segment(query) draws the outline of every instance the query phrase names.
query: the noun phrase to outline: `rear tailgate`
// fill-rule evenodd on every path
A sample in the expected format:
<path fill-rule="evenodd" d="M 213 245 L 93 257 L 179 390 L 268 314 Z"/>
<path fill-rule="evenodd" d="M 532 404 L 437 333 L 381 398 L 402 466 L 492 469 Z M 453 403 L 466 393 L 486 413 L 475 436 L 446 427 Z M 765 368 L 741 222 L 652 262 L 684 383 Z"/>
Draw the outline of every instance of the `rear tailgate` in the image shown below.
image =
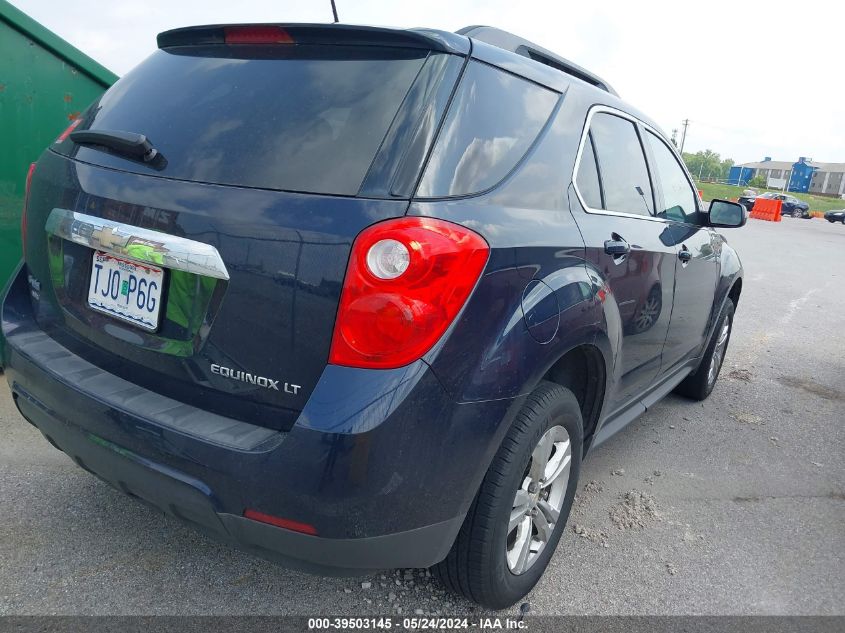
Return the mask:
<path fill-rule="evenodd" d="M 206 410 L 280 430 L 291 427 L 326 365 L 343 277 L 352 240 L 366 225 L 405 213 L 412 187 L 464 59 L 418 46 L 371 45 L 224 46 L 206 43 L 165 47 L 127 75 L 85 113 L 76 131 L 143 133 L 160 157 L 150 163 L 107 147 L 65 139 L 41 157 L 34 176 L 28 210 L 27 259 L 38 320 L 49 334 L 89 361 L 149 389 Z M 141 310 L 114 313 L 107 295 L 114 271 L 114 297 Z"/>

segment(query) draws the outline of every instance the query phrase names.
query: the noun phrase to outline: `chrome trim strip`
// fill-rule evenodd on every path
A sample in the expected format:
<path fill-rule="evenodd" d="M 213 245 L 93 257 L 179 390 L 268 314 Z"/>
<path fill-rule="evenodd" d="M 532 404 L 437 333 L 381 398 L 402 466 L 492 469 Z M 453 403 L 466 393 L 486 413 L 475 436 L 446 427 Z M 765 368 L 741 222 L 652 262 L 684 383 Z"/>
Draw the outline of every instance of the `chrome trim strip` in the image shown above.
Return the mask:
<path fill-rule="evenodd" d="M 660 131 L 652 126 L 624 111 L 609 106 L 597 105 L 590 108 L 581 136 L 571 179 L 572 186 L 579 201 L 585 212 L 592 214 L 634 218 L 662 223 L 671 223 L 671 220 L 650 215 L 637 214 L 593 208 L 587 205 L 577 185 L 577 176 L 585 143 L 589 132 L 592 118 L 594 114 L 603 112 L 615 115 L 630 121 L 653 133 L 669 147 Z M 678 161 L 695 194 L 696 203 L 700 202 L 696 187 L 692 185 L 692 180 L 682 161 Z M 678 153 L 670 148 L 677 161 Z M 651 166 L 646 158 L 648 168 L 651 170 Z"/>
<path fill-rule="evenodd" d="M 47 219 L 46 232 L 56 236 L 98 250 L 137 261 L 229 281 L 229 274 L 217 249 L 211 245 L 164 233 L 60 208 L 54 208 Z"/>

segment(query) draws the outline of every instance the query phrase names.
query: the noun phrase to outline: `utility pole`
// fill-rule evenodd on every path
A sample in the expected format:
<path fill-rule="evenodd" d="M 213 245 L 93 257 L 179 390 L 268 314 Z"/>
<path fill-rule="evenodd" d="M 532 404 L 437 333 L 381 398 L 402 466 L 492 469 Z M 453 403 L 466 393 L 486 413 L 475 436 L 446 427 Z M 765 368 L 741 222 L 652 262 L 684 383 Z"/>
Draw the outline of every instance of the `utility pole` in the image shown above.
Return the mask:
<path fill-rule="evenodd" d="M 684 147 L 687 130 L 688 124 L 689 126 L 690 120 L 686 118 L 683 122 L 683 132 L 681 140 L 680 153 L 683 154 Z"/>

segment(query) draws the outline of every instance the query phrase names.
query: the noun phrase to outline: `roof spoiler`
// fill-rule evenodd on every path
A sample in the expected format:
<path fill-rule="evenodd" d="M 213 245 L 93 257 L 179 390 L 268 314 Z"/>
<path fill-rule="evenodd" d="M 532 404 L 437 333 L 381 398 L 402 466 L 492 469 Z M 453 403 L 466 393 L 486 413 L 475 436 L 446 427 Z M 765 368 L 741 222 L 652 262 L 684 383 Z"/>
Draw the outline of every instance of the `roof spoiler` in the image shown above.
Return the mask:
<path fill-rule="evenodd" d="M 578 78 L 598 88 L 618 97 L 618 93 L 605 81 L 593 73 L 578 65 L 536 44 L 518 36 L 498 28 L 480 25 L 474 25 L 462 28 L 457 33 L 529 58 L 567 74 Z"/>
<path fill-rule="evenodd" d="M 325 45 L 340 44 L 387 47 L 414 48 L 464 55 L 469 54 L 469 42 L 456 34 L 426 29 L 398 29 L 340 24 L 264 24 L 239 24 L 192 26 L 165 31 L 157 35 L 157 44 L 160 49 L 184 46 L 201 46 L 235 44 L 320 44 Z"/>

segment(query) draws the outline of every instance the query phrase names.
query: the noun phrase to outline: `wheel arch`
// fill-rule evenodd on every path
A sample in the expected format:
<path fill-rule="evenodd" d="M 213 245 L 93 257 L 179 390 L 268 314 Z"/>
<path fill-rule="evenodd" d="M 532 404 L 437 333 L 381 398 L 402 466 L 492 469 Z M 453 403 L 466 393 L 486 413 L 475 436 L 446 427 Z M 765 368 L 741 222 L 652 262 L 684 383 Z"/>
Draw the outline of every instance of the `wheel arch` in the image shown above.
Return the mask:
<path fill-rule="evenodd" d="M 736 308 L 742 291 L 743 281 L 742 277 L 738 276 L 735 280 L 730 289 L 727 296 L 733 303 Z"/>
<path fill-rule="evenodd" d="M 578 401 L 582 415 L 584 435 L 584 445 L 587 446 L 599 421 L 606 389 L 607 369 L 604 357 L 600 349 L 593 344 L 582 344 L 567 350 L 543 374 L 540 381 L 548 381 L 562 386 L 572 391 Z"/>

